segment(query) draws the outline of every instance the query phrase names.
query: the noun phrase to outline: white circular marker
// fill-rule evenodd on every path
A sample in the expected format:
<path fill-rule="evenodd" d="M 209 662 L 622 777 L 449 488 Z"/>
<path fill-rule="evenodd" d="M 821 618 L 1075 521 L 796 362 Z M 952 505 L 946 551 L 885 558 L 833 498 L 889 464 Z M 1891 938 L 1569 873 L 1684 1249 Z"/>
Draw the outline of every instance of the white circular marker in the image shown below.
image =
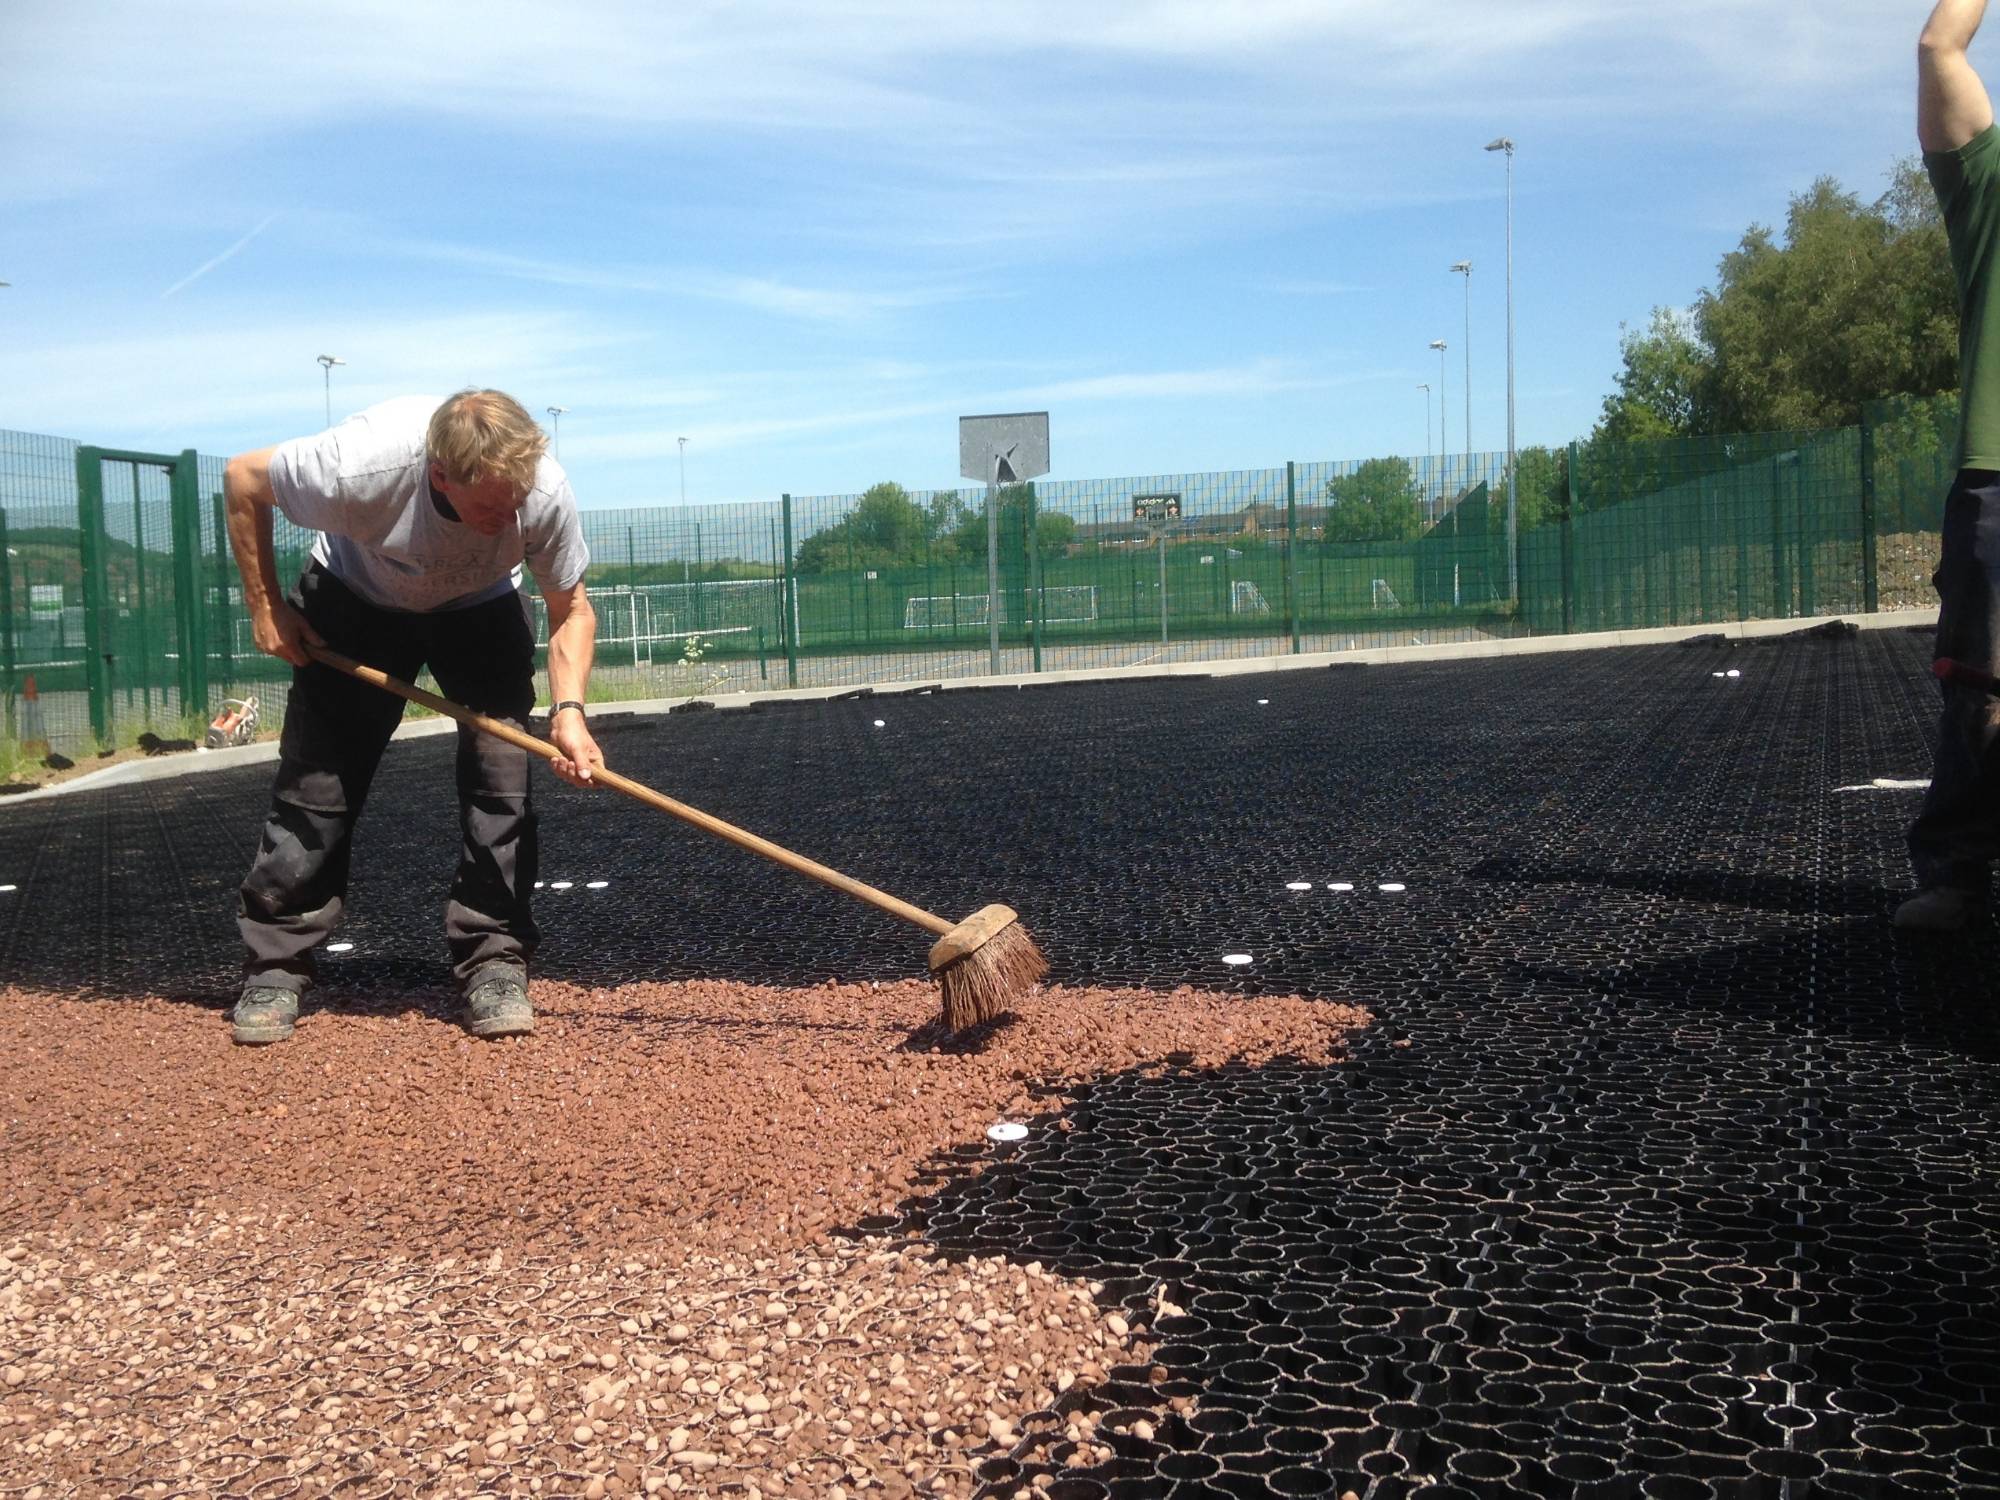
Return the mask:
<path fill-rule="evenodd" d="M 885 727 L 885 721 L 880 719 L 873 720 L 873 727 Z"/>
<path fill-rule="evenodd" d="M 1260 698 L 1256 702 L 1261 706 L 1266 706 L 1269 704 L 1269 700 Z"/>
<path fill-rule="evenodd" d="M 1287 889 L 1294 891 L 1306 891 L 1312 889 L 1312 883 L 1308 881 L 1294 881 L 1287 884 Z"/>
<path fill-rule="evenodd" d="M 607 888 L 609 883 L 607 880 L 594 880 L 586 883 L 586 888 L 595 890 Z"/>
<path fill-rule="evenodd" d="M 17 886 L 13 884 L 0 885 L 0 893 L 10 893 L 17 891 Z"/>
<path fill-rule="evenodd" d="M 1327 889 L 1337 892 L 1351 892 L 1354 888 L 1353 884 L 1348 882 L 1331 882 L 1327 884 Z"/>
<path fill-rule="evenodd" d="M 1381 892 L 1390 893 L 1400 893 L 1405 891 L 1406 887 L 1401 883 L 1379 883 L 1378 888 Z"/>
<path fill-rule="evenodd" d="M 1730 669 L 1726 675 L 1730 678 L 1740 678 L 1742 674 L 1738 669 Z"/>
<path fill-rule="evenodd" d="M 539 880 L 534 882 L 534 888 L 537 889 L 544 888 L 545 882 Z"/>
<path fill-rule="evenodd" d="M 553 882 L 550 889 L 561 890 L 572 888 L 573 882 L 564 880 Z"/>
<path fill-rule="evenodd" d="M 1717 670 L 1710 675 L 1717 679 L 1721 679 L 1725 677 L 1727 673 Z"/>
<path fill-rule="evenodd" d="M 989 1139 L 1000 1142 L 1015 1142 L 1025 1139 L 1029 1132 L 1025 1124 L 1009 1121 L 1002 1121 L 989 1126 L 986 1132 Z"/>
<path fill-rule="evenodd" d="M 354 950 L 355 944 L 351 942 L 328 943 L 326 951 L 330 953 L 344 953 Z"/>
<path fill-rule="evenodd" d="M 1253 960 L 1250 954 L 1224 954 L 1222 962 L 1230 966 L 1245 966 L 1251 964 Z"/>

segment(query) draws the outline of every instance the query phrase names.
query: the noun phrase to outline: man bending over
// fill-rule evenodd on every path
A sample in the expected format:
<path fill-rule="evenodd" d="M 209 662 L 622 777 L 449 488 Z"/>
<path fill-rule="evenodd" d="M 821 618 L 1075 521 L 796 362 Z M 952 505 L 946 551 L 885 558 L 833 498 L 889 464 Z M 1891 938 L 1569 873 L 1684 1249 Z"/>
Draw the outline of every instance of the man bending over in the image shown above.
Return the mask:
<path fill-rule="evenodd" d="M 594 649 L 595 619 L 582 582 L 588 560 L 572 491 L 538 427 L 517 402 L 497 390 L 465 390 L 448 399 L 402 398 L 371 407 L 318 434 L 232 458 L 225 472 L 226 517 L 257 647 L 294 665 L 276 780 L 259 852 L 240 892 L 239 925 L 245 947 L 242 989 L 231 1018 L 236 1042 L 259 1045 L 288 1039 L 315 971 L 312 953 L 338 923 L 348 886 L 351 835 L 404 700 L 312 660 L 306 645 L 321 645 L 407 681 L 428 665 L 447 698 L 523 728 L 535 704 L 533 618 L 520 584 L 524 566 L 533 573 L 549 610 L 548 666 L 557 775 L 583 786 L 603 763 L 582 707 Z M 488 1039 L 533 1031 L 526 972 L 538 938 L 529 910 L 538 854 L 528 752 L 461 726 L 456 759 L 463 848 L 445 912 L 445 935 L 470 1032 Z M 318 534 L 310 562 L 288 595 L 281 592 L 273 553 L 273 507 Z"/>

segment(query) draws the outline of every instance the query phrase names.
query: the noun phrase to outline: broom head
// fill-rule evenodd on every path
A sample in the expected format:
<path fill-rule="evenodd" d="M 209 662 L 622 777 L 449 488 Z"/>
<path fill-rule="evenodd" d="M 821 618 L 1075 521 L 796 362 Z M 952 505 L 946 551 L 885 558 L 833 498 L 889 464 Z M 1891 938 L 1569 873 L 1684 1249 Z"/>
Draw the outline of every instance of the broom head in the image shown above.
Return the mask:
<path fill-rule="evenodd" d="M 979 910 L 938 939 L 929 954 L 930 969 L 942 988 L 942 1023 L 949 1034 L 1001 1016 L 1015 1000 L 1047 972 L 1047 961 L 1010 907 L 994 904 Z"/>

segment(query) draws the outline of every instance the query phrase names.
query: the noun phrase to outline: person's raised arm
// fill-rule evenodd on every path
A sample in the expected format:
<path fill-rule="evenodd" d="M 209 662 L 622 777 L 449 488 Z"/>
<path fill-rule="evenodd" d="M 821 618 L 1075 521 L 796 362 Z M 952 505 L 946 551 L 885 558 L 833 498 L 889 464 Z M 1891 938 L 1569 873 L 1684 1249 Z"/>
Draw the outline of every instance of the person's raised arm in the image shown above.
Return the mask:
<path fill-rule="evenodd" d="M 286 601 L 277 576 L 272 511 L 276 503 L 270 480 L 270 463 L 273 447 L 234 456 L 225 466 L 224 483 L 226 526 L 242 580 L 244 602 L 257 648 L 301 667 L 310 661 L 302 643 L 324 644 L 316 632 Z"/>
<path fill-rule="evenodd" d="M 1985 86 L 1968 59 L 1968 48 L 1983 19 L 1987 0 L 1938 0 L 1919 39 L 1918 134 L 1921 147 L 1926 152 L 1954 151 L 1965 146 L 1994 123 L 1994 111 Z"/>

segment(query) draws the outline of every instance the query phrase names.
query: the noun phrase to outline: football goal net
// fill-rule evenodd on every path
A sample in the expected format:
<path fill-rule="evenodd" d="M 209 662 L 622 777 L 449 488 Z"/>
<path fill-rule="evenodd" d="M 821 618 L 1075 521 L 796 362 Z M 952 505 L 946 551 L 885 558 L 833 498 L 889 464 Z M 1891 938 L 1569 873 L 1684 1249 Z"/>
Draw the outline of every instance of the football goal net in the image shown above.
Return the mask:
<path fill-rule="evenodd" d="M 1236 580 L 1231 583 L 1231 613 L 1238 615 L 1250 614 L 1263 615 L 1271 612 L 1269 603 L 1258 584 L 1253 580 Z"/>
<path fill-rule="evenodd" d="M 985 593 L 941 596 L 907 596 L 903 628 L 907 630 L 946 630 L 972 627 L 985 628 L 990 622 L 990 596 Z M 1007 597 L 1003 594 L 1000 599 L 1000 623 L 1008 624 Z"/>
<path fill-rule="evenodd" d="M 1096 622 L 1099 618 L 1098 589 L 1097 585 L 1071 585 L 1067 586 L 1047 586 L 1039 590 L 1039 609 L 1041 623 L 1045 625 L 1075 624 Z M 1029 599 L 1031 606 L 1037 604 L 1037 596 L 1031 592 Z"/>
<path fill-rule="evenodd" d="M 1371 604 L 1374 609 L 1391 609 L 1400 608 L 1400 601 L 1387 580 L 1378 578 L 1371 581 Z"/>
<path fill-rule="evenodd" d="M 596 645 L 630 653 L 635 664 L 650 664 L 656 656 L 669 660 L 684 653 L 688 641 L 752 636 L 759 628 L 776 633 L 778 623 L 776 583 L 772 580 L 733 580 L 711 582 L 591 588 L 588 595 L 597 619 Z M 549 633 L 546 601 L 534 594 L 532 601 L 537 639 L 546 643 Z"/>

